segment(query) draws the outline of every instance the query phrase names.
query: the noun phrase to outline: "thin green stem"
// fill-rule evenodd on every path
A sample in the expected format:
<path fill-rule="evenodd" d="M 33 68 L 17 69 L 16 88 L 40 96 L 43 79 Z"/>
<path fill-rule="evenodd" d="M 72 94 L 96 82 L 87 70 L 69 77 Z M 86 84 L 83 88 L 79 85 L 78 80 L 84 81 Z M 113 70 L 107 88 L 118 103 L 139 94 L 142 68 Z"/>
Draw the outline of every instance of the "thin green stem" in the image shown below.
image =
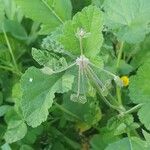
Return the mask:
<path fill-rule="evenodd" d="M 14 70 L 12 68 L 5 66 L 0 65 L 0 68 L 8 71 L 14 72 Z"/>
<path fill-rule="evenodd" d="M 96 68 L 101 70 L 109 75 L 113 77 L 116 77 L 116 75 L 110 72 L 109 71 L 99 67 L 94 64 L 90 62 L 90 65 Z"/>
<path fill-rule="evenodd" d="M 18 72 L 12 68 L 5 66 L 0 65 L 0 69 L 2 69 L 13 72 L 14 73 L 17 75 L 21 76 L 23 74 L 20 72 Z"/>
<path fill-rule="evenodd" d="M 98 82 L 93 75 L 93 74 L 89 68 L 86 69 L 87 76 L 89 76 L 89 77 L 92 81 L 98 92 L 101 97 L 105 103 L 107 105 L 111 108 L 112 108 L 120 112 L 120 108 L 118 108 L 118 107 L 113 105 L 102 95 L 102 91 L 100 85 L 99 86 Z"/>
<path fill-rule="evenodd" d="M 19 71 L 16 60 L 14 56 L 13 51 L 10 44 L 9 40 L 5 31 L 3 27 L 3 31 L 6 42 L 10 53 L 12 58 L 13 63 L 15 67 L 16 71 Z"/>
<path fill-rule="evenodd" d="M 51 14 L 55 14 L 54 15 L 60 22 L 61 23 L 63 24 L 64 22 L 63 21 L 56 13 L 47 3 L 46 1 L 42 0 L 42 1 L 47 8 L 53 13 Z"/>
<path fill-rule="evenodd" d="M 123 44 L 125 43 L 121 42 L 120 45 L 120 47 L 117 58 L 116 68 L 118 69 L 120 65 L 120 61 L 122 56 L 123 50 Z"/>
<path fill-rule="evenodd" d="M 77 93 L 77 97 L 79 97 L 80 93 L 80 88 L 81 76 L 81 69 L 79 64 L 78 71 L 78 86 Z"/>
<path fill-rule="evenodd" d="M 82 41 L 82 37 L 79 38 L 80 50 L 82 56 L 83 54 L 83 50 Z"/>
<path fill-rule="evenodd" d="M 81 148 L 80 144 L 79 144 L 71 139 L 65 135 L 63 134 L 65 133 L 63 133 L 56 128 L 54 127 L 49 127 L 50 131 L 54 131 L 52 132 L 59 136 L 62 136 L 67 144 L 68 144 L 74 149 L 81 149 Z"/>
<path fill-rule="evenodd" d="M 62 111 L 75 118 L 78 120 L 81 120 L 78 116 L 74 114 L 61 105 L 56 102 L 54 103 L 56 107 L 60 109 Z"/>
<path fill-rule="evenodd" d="M 136 111 L 137 110 L 143 106 L 143 104 L 139 104 L 135 106 L 128 110 L 123 113 L 123 115 L 129 114 Z"/>
<path fill-rule="evenodd" d="M 129 131 L 127 131 L 127 135 L 129 140 L 130 150 L 133 150 L 132 141 L 131 140 L 131 136 Z"/>
<path fill-rule="evenodd" d="M 94 72 L 93 70 L 89 65 L 89 68 L 91 72 L 95 78 L 97 82 L 100 86 L 102 88 L 104 88 L 108 90 L 107 88 L 103 83 Z M 108 95 L 112 102 L 115 102 L 115 104 L 118 104 L 117 100 L 109 93 L 108 94 Z"/>
<path fill-rule="evenodd" d="M 120 87 L 116 85 L 116 92 L 119 105 L 123 106 L 122 105 L 122 101 L 121 94 L 121 88 Z"/>
<path fill-rule="evenodd" d="M 118 54 L 116 66 L 116 69 L 118 69 L 120 65 L 120 61 L 122 56 L 123 50 L 123 44 L 125 43 L 121 42 L 120 44 L 120 48 Z M 118 101 L 118 102 L 122 107 L 122 103 L 121 92 L 121 88 L 120 87 L 116 85 L 116 93 Z"/>

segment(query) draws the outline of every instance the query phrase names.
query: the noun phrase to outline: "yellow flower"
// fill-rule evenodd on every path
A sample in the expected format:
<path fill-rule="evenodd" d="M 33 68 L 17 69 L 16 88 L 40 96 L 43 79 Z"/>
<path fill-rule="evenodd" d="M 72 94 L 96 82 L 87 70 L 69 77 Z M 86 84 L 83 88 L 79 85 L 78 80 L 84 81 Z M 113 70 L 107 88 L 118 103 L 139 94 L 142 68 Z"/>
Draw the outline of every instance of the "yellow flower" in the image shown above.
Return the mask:
<path fill-rule="evenodd" d="M 121 79 L 123 83 L 123 86 L 128 86 L 129 84 L 129 80 L 128 76 L 122 76 Z"/>

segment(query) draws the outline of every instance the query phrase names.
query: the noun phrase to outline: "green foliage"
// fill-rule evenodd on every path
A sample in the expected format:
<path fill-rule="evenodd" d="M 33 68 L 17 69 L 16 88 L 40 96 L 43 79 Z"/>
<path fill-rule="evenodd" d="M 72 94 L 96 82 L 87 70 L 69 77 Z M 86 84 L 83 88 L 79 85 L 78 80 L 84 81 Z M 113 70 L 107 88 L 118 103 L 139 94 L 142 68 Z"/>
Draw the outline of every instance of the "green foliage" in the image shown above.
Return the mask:
<path fill-rule="evenodd" d="M 90 144 L 92 148 L 92 150 L 102 150 L 106 148 L 109 143 L 113 143 L 115 141 L 119 140 L 119 137 L 115 136 L 114 136 L 112 132 L 107 132 L 100 134 L 96 135 L 95 134 L 91 140 Z"/>
<path fill-rule="evenodd" d="M 140 121 L 144 124 L 146 128 L 150 130 L 150 120 L 148 116 L 149 114 L 149 109 L 150 103 L 146 103 L 146 105 L 145 103 L 139 111 L 138 114 Z M 146 114 L 146 115 L 145 116 L 145 114 Z"/>
<path fill-rule="evenodd" d="M 55 92 L 59 93 L 63 93 L 66 92 L 71 89 L 72 84 L 73 80 L 73 77 L 68 75 L 63 75 L 62 73 L 58 75 L 52 74 L 51 76 L 43 73 L 40 70 L 33 67 L 30 67 L 23 76 L 21 80 L 21 87 L 23 91 L 23 94 L 21 103 L 21 107 L 23 112 L 24 118 L 27 122 L 27 124 L 33 127 L 35 127 L 39 125 L 44 121 L 46 121 L 48 114 L 48 109 L 52 106 L 53 100 L 55 97 Z M 34 92 L 30 94 L 29 93 L 34 87 Z"/>
<path fill-rule="evenodd" d="M 146 62 L 143 66 L 140 67 L 136 76 L 131 77 L 131 83 L 129 88 L 130 92 L 130 98 L 134 101 L 132 102 L 139 103 L 144 103 L 144 104 L 140 110 L 139 110 L 138 114 L 140 121 L 144 124 L 147 129 L 150 129 L 150 120 L 148 116 L 149 109 L 150 103 L 149 98 L 150 100 L 150 95 L 149 80 L 150 82 L 149 78 L 149 74 L 150 72 L 149 67 L 150 63 Z"/>
<path fill-rule="evenodd" d="M 0 21 L 2 22 L 4 18 L 4 5 L 2 4 L 2 0 L 0 0 Z M 0 23 L 0 25 L 1 25 L 1 24 Z"/>
<path fill-rule="evenodd" d="M 109 0 L 106 0 L 104 4 L 105 15 L 106 25 L 115 32 L 117 36 L 120 40 L 125 41 L 131 43 L 135 43 L 143 41 L 143 40 L 149 29 L 148 28 L 149 19 L 148 19 L 150 16 L 150 8 L 149 10 L 150 5 L 150 1 L 148 0 L 138 0 L 138 2 L 135 0 L 122 0 L 124 1 L 117 0 L 113 1 Z"/>
<path fill-rule="evenodd" d="M 65 95 L 63 99 L 64 102 L 63 102 L 62 106 L 69 111 L 73 113 L 76 118 L 81 122 L 83 122 L 90 126 L 95 124 L 96 123 L 100 120 L 102 116 L 101 111 L 98 106 L 98 105 L 95 100 L 90 97 L 88 99 L 89 101 L 85 104 L 84 105 L 80 103 L 75 103 L 71 101 L 68 101 L 69 97 L 69 95 Z M 72 118 L 71 118 L 67 115 L 67 119 L 71 120 L 75 120 Z"/>
<path fill-rule="evenodd" d="M 51 150 L 119 150 L 150 150 L 150 121 L 149 117 L 150 99 L 150 90 L 149 86 L 150 82 L 150 63 L 149 59 L 150 53 L 150 36 L 149 31 L 150 19 L 150 0 L 144 0 L 60 0 L 0 0 L 0 149 L 5 150 L 32 150 L 36 149 Z"/>
<path fill-rule="evenodd" d="M 139 150 L 141 149 L 148 150 L 149 148 L 146 142 L 143 141 L 138 138 L 134 137 L 130 138 L 132 139 L 128 138 L 124 138 L 116 142 L 109 145 L 106 149 L 107 150 L 113 150 L 117 149 L 128 150 L 134 149 L 132 150 Z"/>
<path fill-rule="evenodd" d="M 71 13 L 72 9 L 70 0 L 63 0 L 61 1 L 57 0 L 55 1 L 51 0 L 45 1 L 47 0 L 33 0 L 31 5 L 30 0 L 23 1 L 21 0 L 15 0 L 15 1 L 20 8 L 21 6 L 21 8 L 26 16 L 27 17 L 32 19 L 37 22 L 42 23 L 41 30 L 41 34 L 46 34 L 48 33 L 61 24 L 66 20 L 70 19 L 71 17 Z M 43 17 L 44 16 L 46 17 Z"/>
<path fill-rule="evenodd" d="M 2 105 L 4 106 L 0 106 L 0 117 L 4 116 L 4 114 L 8 111 L 10 110 L 8 109 L 12 108 L 8 105 Z"/>
<path fill-rule="evenodd" d="M 89 57 L 95 57 L 100 51 L 103 41 L 102 31 L 103 23 L 103 16 L 101 11 L 97 8 L 93 6 L 90 6 L 83 9 L 82 12 L 77 13 L 73 18 L 73 20 L 71 21 L 66 22 L 64 26 L 63 27 L 63 33 L 61 37 L 60 38 L 60 42 L 64 45 L 65 49 L 69 51 L 73 54 L 79 56 L 80 54 L 80 46 L 79 41 L 76 36 L 77 36 L 76 34 L 79 28 L 79 31 L 82 27 L 88 35 L 89 32 L 89 34 L 86 39 L 85 37 L 83 40 L 83 50 L 85 55 Z"/>
<path fill-rule="evenodd" d="M 146 103 L 150 102 L 150 90 L 149 86 L 150 82 L 149 78 L 150 70 L 150 66 L 149 68 L 150 63 L 148 62 L 145 63 L 145 64 L 138 69 L 137 75 L 131 77 L 130 81 L 131 81 L 129 88 L 130 92 L 130 98 L 131 98 L 133 102 L 138 103 Z"/>
<path fill-rule="evenodd" d="M 27 34 L 25 30 L 22 25 L 21 25 L 16 21 L 6 20 L 5 19 L 4 24 L 5 31 L 9 32 L 16 38 L 22 40 L 26 40 L 27 38 Z"/>
<path fill-rule="evenodd" d="M 149 49 L 150 45 L 150 41 L 149 43 L 150 39 L 150 35 L 148 35 L 144 41 L 140 44 L 140 48 L 139 46 L 138 48 L 134 54 L 134 56 L 131 63 L 133 64 L 131 65 L 137 67 L 143 64 L 144 62 L 149 61 L 150 53 Z"/>
<path fill-rule="evenodd" d="M 22 121 L 24 120 L 13 120 L 9 121 L 7 130 L 4 136 L 4 137 L 7 142 L 8 143 L 12 143 L 17 141 L 23 138 L 25 135 L 27 131 L 27 129 L 26 124 Z"/>

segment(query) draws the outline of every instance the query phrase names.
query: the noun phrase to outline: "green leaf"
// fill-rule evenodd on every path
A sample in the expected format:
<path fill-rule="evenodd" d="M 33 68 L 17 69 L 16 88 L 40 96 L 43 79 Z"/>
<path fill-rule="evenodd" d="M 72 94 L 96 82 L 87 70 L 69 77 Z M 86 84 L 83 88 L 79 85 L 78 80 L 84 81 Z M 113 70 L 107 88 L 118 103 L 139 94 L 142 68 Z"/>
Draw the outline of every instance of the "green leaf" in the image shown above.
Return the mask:
<path fill-rule="evenodd" d="M 1 123 L 0 126 L 0 139 L 3 138 L 4 134 L 5 134 L 6 127 L 7 126 Z"/>
<path fill-rule="evenodd" d="M 149 118 L 150 113 L 149 109 L 150 107 L 150 103 L 146 103 L 146 105 L 145 103 L 139 111 L 138 110 L 138 115 L 140 120 L 149 131 L 150 129 L 150 116 Z"/>
<path fill-rule="evenodd" d="M 21 24 L 15 21 L 9 20 L 5 20 L 4 23 L 4 28 L 6 32 L 10 32 L 15 38 L 22 40 L 26 40 L 27 38 L 27 34 L 25 30 Z"/>
<path fill-rule="evenodd" d="M 7 19 L 16 21 L 21 22 L 23 18 L 23 15 L 21 11 L 16 5 L 14 1 L 15 0 L 2 0 L 4 7 L 5 11 L 5 15 Z"/>
<path fill-rule="evenodd" d="M 123 60 L 120 61 L 119 70 L 120 74 L 125 75 L 126 75 L 133 71 L 133 67 L 129 64 L 127 63 Z"/>
<path fill-rule="evenodd" d="M 102 7 L 102 5 L 104 1 L 105 0 L 92 0 L 92 4 L 96 5 L 98 7 Z"/>
<path fill-rule="evenodd" d="M 39 126 L 36 128 L 28 128 L 28 131 L 26 135 L 22 140 L 22 142 L 30 145 L 34 144 L 39 136 L 40 135 L 42 134 L 43 130 L 43 126 Z"/>
<path fill-rule="evenodd" d="M 149 34 L 141 44 L 137 51 L 137 53 L 132 57 L 132 61 L 131 62 L 132 66 L 138 67 L 148 61 L 149 61 L 150 55 L 150 49 L 149 51 L 150 45 L 150 36 Z"/>
<path fill-rule="evenodd" d="M 52 64 L 54 64 L 54 60 L 56 64 L 56 57 L 55 59 L 54 55 L 51 55 L 53 54 L 45 50 L 35 49 L 37 48 L 32 48 L 32 55 L 35 61 L 36 60 L 40 65 L 45 66 L 51 67 Z"/>
<path fill-rule="evenodd" d="M 65 150 L 65 148 L 61 142 L 57 141 L 52 145 L 52 148 L 50 149 L 55 150 L 61 149 L 59 150 Z"/>
<path fill-rule="evenodd" d="M 106 133 L 94 135 L 90 142 L 90 144 L 92 148 L 91 150 L 104 150 L 108 144 L 116 141 L 119 140 L 119 137 L 113 135 L 115 134 L 113 134 L 109 131 L 106 132 Z"/>
<path fill-rule="evenodd" d="M 143 66 L 141 66 L 137 72 L 137 75 L 135 75 L 130 78 L 129 91 L 130 91 L 129 95 L 131 99 L 134 103 L 145 103 L 150 102 L 150 85 L 149 87 L 150 83 L 150 62 L 145 63 Z"/>
<path fill-rule="evenodd" d="M 150 134 L 144 130 L 142 130 L 142 132 L 144 136 L 145 140 L 149 143 L 150 146 Z"/>
<path fill-rule="evenodd" d="M 91 0 L 85 0 L 79 1 L 81 0 L 71 0 L 73 7 L 73 14 L 75 14 L 79 11 L 80 11 L 85 7 L 91 4 Z"/>
<path fill-rule="evenodd" d="M 141 139 L 134 137 L 130 138 L 132 139 L 128 138 L 124 138 L 114 143 L 110 144 L 109 145 L 105 150 L 142 150 L 140 149 L 144 150 L 148 150 L 150 147 L 149 148 L 146 142 L 141 140 Z"/>
<path fill-rule="evenodd" d="M 95 124 L 100 120 L 102 116 L 101 111 L 99 107 L 97 102 L 91 97 L 86 98 L 89 100 L 84 104 L 78 103 L 76 103 L 70 100 L 70 94 L 65 94 L 63 98 L 63 102 L 62 106 L 69 111 L 75 116 L 76 116 L 76 120 L 78 117 L 78 120 L 87 124 L 87 125 L 91 125 Z M 67 119 L 71 120 L 75 120 L 74 119 L 72 116 L 70 119 L 70 117 L 66 115 Z"/>
<path fill-rule="evenodd" d="M 11 120 L 8 124 L 7 130 L 4 136 L 5 139 L 7 143 L 12 143 L 17 141 L 23 138 L 25 135 L 27 131 L 27 127 L 25 123 L 24 124 L 23 120 Z"/>
<path fill-rule="evenodd" d="M 72 21 L 69 21 L 64 24 L 63 28 L 63 32 L 61 38 L 60 36 L 60 41 L 65 48 L 65 49 L 69 51 L 73 54 L 76 55 L 80 55 L 80 46 L 78 38 L 76 36 L 77 29 L 81 29 L 81 28 L 88 33 L 89 33 L 88 37 L 84 38 L 83 41 L 83 47 L 84 55 L 86 55 L 88 57 L 95 57 L 100 51 L 103 41 L 102 31 L 103 25 L 103 17 L 102 13 L 98 8 L 93 6 L 90 6 L 85 8 L 80 12 L 78 13 L 74 16 Z"/>
<path fill-rule="evenodd" d="M 34 48 L 32 48 L 32 55 L 35 60 L 41 65 L 48 69 L 48 70 L 52 72 L 52 71 L 56 71 L 57 70 L 62 69 L 68 66 L 65 58 L 64 57 L 60 57 L 54 53 L 51 52 L 46 50 L 42 50 Z"/>
<path fill-rule="evenodd" d="M 71 14 L 72 8 L 70 0 L 54 0 L 56 1 L 50 0 L 33 0 L 31 4 L 31 1 L 29 0 L 24 0 L 26 1 L 19 0 L 15 0 L 15 1 L 17 4 L 23 11 L 26 17 L 28 17 L 40 23 L 42 23 L 42 29 L 41 33 L 45 34 L 48 33 L 61 24 L 65 21 L 71 18 Z"/>
<path fill-rule="evenodd" d="M 61 43 L 57 41 L 58 36 L 60 35 L 61 29 L 62 28 L 57 28 L 57 30 L 56 30 L 50 35 L 43 39 L 41 46 L 42 48 L 52 52 L 59 53 L 64 53 L 65 51 L 63 45 L 59 44 Z"/>
<path fill-rule="evenodd" d="M 0 0 L 0 22 L 2 22 L 4 18 L 4 6 L 2 1 L 4 0 Z"/>
<path fill-rule="evenodd" d="M 115 1 L 109 0 L 105 0 L 104 5 L 105 15 L 106 21 L 106 25 L 115 32 L 120 40 L 125 41 L 131 43 L 135 43 L 143 41 L 147 32 L 148 32 L 148 26 L 150 15 L 150 1 L 148 0 L 137 0 L 139 1 L 133 0 L 113 0 Z"/>
<path fill-rule="evenodd" d="M 2 148 L 0 149 L 5 150 L 12 150 L 8 143 L 6 143 L 0 147 Z"/>
<path fill-rule="evenodd" d="M 3 94 L 0 90 L 0 105 L 2 105 L 3 101 Z"/>
<path fill-rule="evenodd" d="M 23 92 L 22 104 L 22 110 L 24 115 L 25 121 L 26 119 L 27 124 L 33 127 L 36 127 L 46 120 L 49 112 L 48 113 L 48 109 L 52 106 L 53 100 L 55 97 L 54 93 L 62 93 L 66 92 L 72 88 L 73 76 L 66 74 L 63 75 L 63 73 L 49 75 L 45 74 L 42 73 L 42 71 L 34 67 L 32 67 L 28 69 L 22 77 L 21 81 L 21 85 Z"/>
<path fill-rule="evenodd" d="M 33 150 L 33 148 L 31 146 L 27 145 L 21 145 L 20 149 L 18 150 Z"/>
<path fill-rule="evenodd" d="M 5 116 L 5 120 L 8 126 L 7 127 L 6 134 L 5 132 L 4 138 L 7 143 L 13 143 L 17 141 L 23 139 L 27 132 L 27 127 L 22 118 L 21 113 L 20 114 L 15 111 L 15 109 L 11 109 Z"/>
<path fill-rule="evenodd" d="M 115 136 L 116 135 L 120 135 L 124 133 L 126 133 L 126 131 L 130 131 L 134 130 L 138 127 L 135 123 L 136 126 L 134 128 L 133 124 L 134 126 L 134 119 L 132 115 L 127 115 L 123 117 L 112 117 L 112 118 L 108 120 L 107 126 L 108 130 L 113 132 Z"/>
<path fill-rule="evenodd" d="M 7 105 L 3 105 L 1 106 L 0 107 L 0 116 L 1 118 L 4 114 L 5 116 L 5 112 L 6 114 L 8 110 L 9 111 L 11 107 L 12 106 Z"/>

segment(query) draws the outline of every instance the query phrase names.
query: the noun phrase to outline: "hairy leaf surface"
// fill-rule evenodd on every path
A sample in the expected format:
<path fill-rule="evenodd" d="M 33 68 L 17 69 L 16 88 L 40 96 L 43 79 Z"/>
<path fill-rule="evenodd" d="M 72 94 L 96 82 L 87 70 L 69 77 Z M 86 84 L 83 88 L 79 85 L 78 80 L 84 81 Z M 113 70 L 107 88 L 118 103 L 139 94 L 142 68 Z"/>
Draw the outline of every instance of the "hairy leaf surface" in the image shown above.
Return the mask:
<path fill-rule="evenodd" d="M 77 29 L 81 29 L 81 28 L 87 32 L 88 33 L 89 33 L 88 37 L 84 38 L 83 41 L 83 47 L 84 55 L 86 55 L 88 57 L 95 57 L 100 51 L 101 46 L 103 42 L 102 30 L 103 26 L 103 17 L 102 13 L 98 8 L 93 6 L 90 6 L 85 8 L 80 12 L 78 13 L 74 16 L 72 21 L 69 21 L 65 23 L 63 27 L 63 31 L 60 41 L 64 46 L 66 50 L 70 51 L 72 54 L 76 55 L 80 55 L 80 46 L 79 41 L 76 36 Z"/>
<path fill-rule="evenodd" d="M 43 122 L 46 121 L 48 114 L 48 109 L 52 106 L 53 100 L 55 97 L 55 93 L 62 93 L 66 92 L 71 89 L 73 80 L 73 76 L 72 76 L 65 74 L 62 73 L 49 75 L 42 73 L 42 71 L 34 67 L 32 67 L 28 69 L 22 77 L 21 81 L 22 91 L 23 89 L 22 108 L 24 116 L 24 117 L 29 126 L 35 127 L 39 125 Z"/>
<path fill-rule="evenodd" d="M 137 72 L 137 75 L 132 76 L 130 79 L 130 85 L 129 87 L 130 93 L 129 95 L 131 99 L 134 103 L 145 103 L 150 102 L 150 86 L 149 88 L 150 82 L 150 62 L 145 63 L 143 66 L 141 66 Z"/>
<path fill-rule="evenodd" d="M 150 22 L 149 17 L 150 19 L 150 1 L 148 0 L 106 0 L 104 3 L 105 16 L 106 24 L 110 29 L 114 29 L 112 30 L 117 34 L 118 38 L 124 41 L 131 43 L 135 43 L 140 42 L 143 40 L 144 40 L 145 36 L 148 31 L 148 23 Z"/>

